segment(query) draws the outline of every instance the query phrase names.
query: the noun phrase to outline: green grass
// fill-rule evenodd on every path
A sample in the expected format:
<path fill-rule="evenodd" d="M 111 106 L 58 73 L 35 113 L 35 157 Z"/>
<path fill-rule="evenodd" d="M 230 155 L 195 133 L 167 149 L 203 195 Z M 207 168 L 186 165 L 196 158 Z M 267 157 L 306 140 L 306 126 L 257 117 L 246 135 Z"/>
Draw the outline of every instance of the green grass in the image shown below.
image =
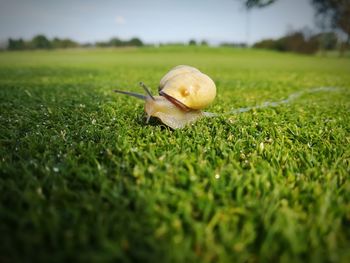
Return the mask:
<path fill-rule="evenodd" d="M 350 258 L 350 62 L 348 58 L 303 56 L 254 50 L 164 47 L 159 49 L 148 48 L 140 49 L 0 52 L 0 262 L 67 262 L 71 260 L 82 262 L 348 262 Z M 154 120 L 149 124 L 145 123 L 142 101 L 111 92 L 114 88 L 140 92 L 138 82 L 143 81 L 155 91 L 161 77 L 172 67 L 179 64 L 187 64 L 197 67 L 214 79 L 218 89 L 218 96 L 208 111 L 223 113 L 235 108 L 255 105 L 263 102 L 283 99 L 292 93 L 322 86 L 339 87 L 337 91 L 306 94 L 290 104 L 268 109 L 259 109 L 237 115 L 203 119 L 182 130 L 170 130 Z"/>

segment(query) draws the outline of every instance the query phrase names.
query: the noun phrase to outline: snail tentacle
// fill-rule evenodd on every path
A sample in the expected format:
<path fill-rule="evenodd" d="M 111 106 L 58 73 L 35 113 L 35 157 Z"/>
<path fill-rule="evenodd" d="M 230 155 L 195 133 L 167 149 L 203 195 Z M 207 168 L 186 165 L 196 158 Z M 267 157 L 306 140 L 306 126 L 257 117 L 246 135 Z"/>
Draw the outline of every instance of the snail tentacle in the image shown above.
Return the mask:
<path fill-rule="evenodd" d="M 146 100 L 147 100 L 147 96 L 146 96 L 142 94 L 131 92 L 119 90 L 113 90 L 114 92 L 124 94 L 126 95 L 135 97 L 139 99 Z"/>
<path fill-rule="evenodd" d="M 148 95 L 152 100 L 156 100 L 155 99 L 150 90 L 143 82 L 141 82 L 139 83 L 142 88 L 143 86 L 143 88 Z"/>

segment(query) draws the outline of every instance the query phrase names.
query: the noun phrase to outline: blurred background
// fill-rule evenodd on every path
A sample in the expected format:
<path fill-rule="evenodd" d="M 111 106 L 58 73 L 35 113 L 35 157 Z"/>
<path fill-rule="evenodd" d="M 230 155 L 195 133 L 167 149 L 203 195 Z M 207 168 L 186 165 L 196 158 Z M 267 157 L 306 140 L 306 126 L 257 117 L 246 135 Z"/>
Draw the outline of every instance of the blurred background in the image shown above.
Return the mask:
<path fill-rule="evenodd" d="M 109 0 L 103 1 L 81 0 L 71 1 L 67 0 L 57 1 L 35 0 L 0 0 L 0 50 L 42 49 L 94 47 L 154 46 L 167 45 L 186 45 L 252 47 L 311 54 L 318 52 L 335 51 L 342 55 L 349 46 L 350 22 L 350 0 L 197 0 L 187 1 L 153 0 L 145 1 L 129 0 Z"/>

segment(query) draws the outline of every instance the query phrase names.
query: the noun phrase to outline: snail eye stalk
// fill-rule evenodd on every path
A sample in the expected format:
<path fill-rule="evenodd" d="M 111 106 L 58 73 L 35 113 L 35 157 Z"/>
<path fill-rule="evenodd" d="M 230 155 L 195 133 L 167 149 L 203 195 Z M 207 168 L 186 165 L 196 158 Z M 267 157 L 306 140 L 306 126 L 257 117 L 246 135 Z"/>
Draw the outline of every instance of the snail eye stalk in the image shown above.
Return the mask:
<path fill-rule="evenodd" d="M 127 95 L 130 96 L 132 96 L 140 99 L 145 100 L 147 99 L 147 95 L 146 97 L 145 95 L 132 92 L 117 90 L 113 90 L 114 92 Z"/>
<path fill-rule="evenodd" d="M 155 99 L 151 93 L 150 89 L 142 82 L 139 83 L 140 85 L 145 91 L 148 95 L 150 97 L 151 97 L 152 100 L 156 100 Z"/>

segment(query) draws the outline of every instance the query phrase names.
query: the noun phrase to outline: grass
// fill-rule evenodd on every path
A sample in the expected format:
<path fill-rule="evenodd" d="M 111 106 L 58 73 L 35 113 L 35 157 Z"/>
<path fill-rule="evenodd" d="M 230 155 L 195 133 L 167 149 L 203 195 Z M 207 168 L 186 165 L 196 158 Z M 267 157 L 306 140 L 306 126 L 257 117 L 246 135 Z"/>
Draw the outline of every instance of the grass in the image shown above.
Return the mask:
<path fill-rule="evenodd" d="M 350 62 L 348 58 L 304 56 L 263 51 L 222 48 L 162 48 L 137 49 L 13 52 L 0 52 L 0 262 L 64 262 L 72 260 L 80 262 L 311 262 L 349 262 L 350 258 L 350 134 Z M 236 115 L 202 119 L 193 125 L 181 130 L 170 130 L 155 120 L 145 125 L 142 101 L 110 92 L 115 88 L 140 92 L 137 82 L 143 81 L 155 91 L 161 77 L 172 67 L 179 64 L 187 64 L 197 67 L 212 77 L 217 84 L 218 97 L 208 111 L 223 113 L 235 108 L 249 106 L 285 98 L 292 93 L 322 86 L 339 87 L 337 91 L 305 94 L 293 103 L 273 108 L 259 109 Z"/>

